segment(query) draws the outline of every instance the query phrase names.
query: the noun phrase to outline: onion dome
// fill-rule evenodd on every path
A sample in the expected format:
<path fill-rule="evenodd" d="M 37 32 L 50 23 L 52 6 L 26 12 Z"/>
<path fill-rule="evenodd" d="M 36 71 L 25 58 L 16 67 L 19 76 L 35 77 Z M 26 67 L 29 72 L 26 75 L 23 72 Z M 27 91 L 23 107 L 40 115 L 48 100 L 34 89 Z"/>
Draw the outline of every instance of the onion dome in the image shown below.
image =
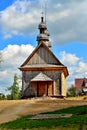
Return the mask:
<path fill-rule="evenodd" d="M 43 29 L 41 28 L 47 29 L 45 22 L 43 21 L 43 17 L 41 17 L 41 22 L 38 27 L 39 29 Z"/>
<path fill-rule="evenodd" d="M 43 34 L 39 34 L 37 37 L 37 41 L 42 41 L 47 40 L 48 42 L 49 39 L 47 35 Z"/>
<path fill-rule="evenodd" d="M 40 33 L 39 34 L 37 37 L 38 45 L 42 40 L 44 43 L 45 44 L 50 48 L 51 48 L 51 42 L 49 41 L 49 37 L 50 35 L 47 29 L 46 23 L 44 21 L 44 17 L 41 17 L 41 21 L 38 27 Z"/>

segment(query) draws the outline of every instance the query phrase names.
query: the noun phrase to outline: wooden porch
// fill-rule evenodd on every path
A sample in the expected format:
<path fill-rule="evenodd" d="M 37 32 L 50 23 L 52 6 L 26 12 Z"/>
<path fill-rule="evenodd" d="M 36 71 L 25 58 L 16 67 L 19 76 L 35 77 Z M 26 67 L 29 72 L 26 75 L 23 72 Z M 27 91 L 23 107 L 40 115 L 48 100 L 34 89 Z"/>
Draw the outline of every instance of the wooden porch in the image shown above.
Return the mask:
<path fill-rule="evenodd" d="M 34 93 L 36 97 L 45 96 L 53 96 L 54 94 L 53 80 L 46 75 L 42 73 L 39 74 L 34 78 L 31 80 L 31 86 Z"/>

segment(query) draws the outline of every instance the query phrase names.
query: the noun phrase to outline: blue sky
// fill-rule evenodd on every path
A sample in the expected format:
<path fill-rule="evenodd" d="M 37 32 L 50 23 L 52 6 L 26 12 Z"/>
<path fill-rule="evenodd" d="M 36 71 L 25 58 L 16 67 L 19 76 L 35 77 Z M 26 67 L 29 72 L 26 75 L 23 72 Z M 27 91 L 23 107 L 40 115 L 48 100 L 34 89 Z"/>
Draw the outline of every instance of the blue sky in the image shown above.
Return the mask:
<path fill-rule="evenodd" d="M 5 1 L 1 0 L 0 1 L 0 11 L 1 11 L 5 9 L 9 6 L 14 2 L 16 1 L 14 0 L 3 0 Z"/>
<path fill-rule="evenodd" d="M 2 53 L 3 61 L 0 66 L 0 92 L 6 93 L 5 88 L 13 84 L 13 77 L 16 72 L 20 78 L 21 77 L 21 73 L 18 69 L 19 67 L 30 54 L 37 45 L 37 43 L 36 38 L 39 33 L 38 29 L 38 25 L 40 22 L 41 12 L 45 10 L 45 3 L 47 3 L 46 6 L 47 11 L 46 16 L 46 20 L 48 29 L 50 33 L 50 38 L 52 46 L 52 50 L 57 57 L 64 65 L 68 67 L 69 73 L 69 75 L 67 79 L 67 89 L 72 84 L 74 84 L 74 79 L 77 78 L 87 77 L 87 24 L 87 0 L 82 1 L 82 0 L 65 1 L 65 0 L 34 0 L 0 0 L 0 50 Z"/>

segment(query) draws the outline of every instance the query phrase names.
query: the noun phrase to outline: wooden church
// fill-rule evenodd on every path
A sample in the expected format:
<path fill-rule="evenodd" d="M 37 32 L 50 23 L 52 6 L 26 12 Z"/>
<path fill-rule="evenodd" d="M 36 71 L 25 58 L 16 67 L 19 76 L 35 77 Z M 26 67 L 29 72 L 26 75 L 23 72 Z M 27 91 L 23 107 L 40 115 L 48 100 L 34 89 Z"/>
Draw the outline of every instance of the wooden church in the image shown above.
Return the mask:
<path fill-rule="evenodd" d="M 38 45 L 37 46 L 31 54 L 20 67 L 19 69 L 22 71 L 22 98 L 36 97 L 45 96 L 50 96 L 52 97 L 57 96 L 61 97 L 66 96 L 66 77 L 68 76 L 68 72 L 67 67 L 62 64 L 56 57 L 53 53 L 51 49 L 51 43 L 49 39 L 49 33 L 47 29 L 46 23 L 44 21 L 44 17 L 41 17 L 41 21 L 38 27 L 38 28 L 40 32 L 38 36 L 37 37 L 37 41 Z"/>

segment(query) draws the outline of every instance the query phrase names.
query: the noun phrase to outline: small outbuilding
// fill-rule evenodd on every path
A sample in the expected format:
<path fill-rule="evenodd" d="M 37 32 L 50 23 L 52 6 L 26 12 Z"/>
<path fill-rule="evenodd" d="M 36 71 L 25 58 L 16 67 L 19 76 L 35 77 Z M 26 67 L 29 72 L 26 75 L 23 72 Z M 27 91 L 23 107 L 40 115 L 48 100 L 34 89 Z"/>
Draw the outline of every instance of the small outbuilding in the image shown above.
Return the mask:
<path fill-rule="evenodd" d="M 87 94 L 87 78 L 78 78 L 76 79 L 75 80 L 75 86 L 77 94 L 82 95 Z"/>

